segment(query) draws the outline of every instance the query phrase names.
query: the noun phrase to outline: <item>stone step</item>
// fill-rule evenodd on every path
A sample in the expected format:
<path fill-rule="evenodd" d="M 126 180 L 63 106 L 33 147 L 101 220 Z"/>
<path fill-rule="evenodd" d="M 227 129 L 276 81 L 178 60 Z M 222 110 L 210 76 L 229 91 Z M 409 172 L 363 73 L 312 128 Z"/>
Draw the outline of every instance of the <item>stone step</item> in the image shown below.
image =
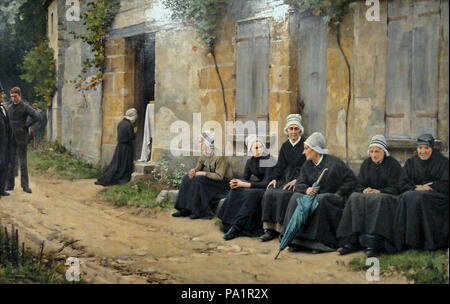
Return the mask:
<path fill-rule="evenodd" d="M 138 162 L 138 161 L 134 163 L 134 173 L 143 174 L 151 174 L 152 169 L 155 167 L 154 163 L 150 162 Z"/>
<path fill-rule="evenodd" d="M 151 175 L 150 174 L 146 174 L 138 173 L 134 172 L 136 173 L 132 173 L 131 177 L 131 181 L 146 180 L 150 179 L 151 177 Z"/>

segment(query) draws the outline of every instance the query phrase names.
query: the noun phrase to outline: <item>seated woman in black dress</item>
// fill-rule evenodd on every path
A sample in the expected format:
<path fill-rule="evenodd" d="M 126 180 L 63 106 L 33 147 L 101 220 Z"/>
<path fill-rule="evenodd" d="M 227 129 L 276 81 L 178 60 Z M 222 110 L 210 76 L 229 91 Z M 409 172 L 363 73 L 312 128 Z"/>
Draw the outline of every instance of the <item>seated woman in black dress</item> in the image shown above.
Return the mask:
<path fill-rule="evenodd" d="M 368 257 L 375 256 L 380 252 L 386 250 L 390 252 L 395 251 L 393 244 L 393 221 L 398 204 L 397 196 L 399 193 L 398 183 L 402 172 L 402 166 L 388 153 L 386 138 L 382 135 L 376 135 L 372 137 L 369 147 L 369 157 L 362 163 L 358 177 L 358 186 L 351 195 L 345 207 L 337 232 L 337 236 L 341 247 L 337 251 L 342 255 L 357 251 L 361 247 L 368 248 L 364 251 Z"/>
<path fill-rule="evenodd" d="M 448 196 L 449 176 L 448 170 L 449 162 L 448 158 L 443 156 L 438 150 L 434 149 L 434 139 L 432 135 L 428 134 L 420 135 L 417 141 L 417 155 L 407 160 L 404 166 L 400 182 L 400 186 L 402 193 L 399 198 L 399 203 L 394 220 L 394 237 L 397 250 L 414 249 L 434 250 L 448 248 L 449 232 L 449 200 Z"/>
<path fill-rule="evenodd" d="M 295 187 L 295 192 L 290 199 L 284 220 L 282 234 L 285 231 L 297 206 L 297 199 L 305 194 L 312 195 L 316 195 L 318 206 L 311 216 L 305 223 L 302 229 L 290 246 L 290 251 L 295 251 L 299 249 L 298 245 L 318 252 L 329 251 L 333 251 L 339 246 L 336 237 L 336 231 L 340 221 L 345 204 L 346 197 L 351 193 L 356 186 L 357 182 L 355 175 L 349 167 L 341 160 L 334 156 L 328 155 L 325 138 L 320 132 L 314 132 L 304 143 L 304 153 L 306 157 L 306 161 L 302 168 L 297 180 Z M 319 184 L 320 188 L 318 191 L 312 187 L 326 167 L 328 169 L 323 176 Z"/>
<path fill-rule="evenodd" d="M 297 114 L 288 115 L 286 124 L 284 130 L 285 134 L 289 137 L 287 141 L 283 143 L 280 149 L 277 164 L 273 170 L 272 179 L 267 188 L 264 194 L 262 204 L 262 217 L 264 232 L 260 239 L 263 242 L 269 241 L 277 237 L 281 231 L 287 205 L 295 187 L 296 179 L 305 160 L 303 153 L 303 144 L 305 139 L 302 136 L 304 132 L 301 115 Z"/>
<path fill-rule="evenodd" d="M 96 185 L 109 186 L 109 185 L 122 184 L 129 182 L 133 171 L 134 161 L 134 149 L 133 142 L 138 128 L 133 126 L 138 117 L 137 109 L 132 108 L 127 110 L 124 119 L 119 124 L 117 128 L 117 145 L 111 162 L 100 177 L 95 183 Z"/>
<path fill-rule="evenodd" d="M 257 236 L 262 234 L 261 209 L 261 201 L 267 186 L 271 180 L 271 166 L 275 165 L 275 160 L 266 152 L 263 140 L 253 135 L 247 137 L 246 142 L 248 149 L 253 155 L 246 163 L 243 179 L 233 179 L 230 183 L 231 191 L 229 191 L 224 203 L 219 212 L 218 217 L 222 220 L 222 224 L 226 227 L 231 227 L 224 236 L 224 240 L 230 240 L 242 235 L 251 236 Z M 258 181 L 250 181 L 251 176 L 257 177 Z"/>
<path fill-rule="evenodd" d="M 210 219 L 214 217 L 214 210 L 220 199 L 225 197 L 229 189 L 229 182 L 232 177 L 232 170 L 224 156 L 216 156 L 214 146 L 215 136 L 213 132 L 202 132 L 199 138 L 199 144 L 202 154 L 198 160 L 196 167 L 190 170 L 188 174 L 183 177 L 176 202 L 175 207 L 178 211 L 171 215 L 175 217 L 185 217 L 189 216 L 192 219 Z"/>

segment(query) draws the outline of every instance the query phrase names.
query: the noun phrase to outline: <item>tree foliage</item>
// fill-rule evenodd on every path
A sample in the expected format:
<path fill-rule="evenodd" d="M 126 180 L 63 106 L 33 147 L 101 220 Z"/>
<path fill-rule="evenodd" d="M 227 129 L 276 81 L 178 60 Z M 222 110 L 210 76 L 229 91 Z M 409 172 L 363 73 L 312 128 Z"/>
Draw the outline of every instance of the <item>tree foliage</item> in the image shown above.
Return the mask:
<path fill-rule="evenodd" d="M 37 97 L 35 101 L 40 107 L 44 108 L 51 105 L 52 97 L 56 90 L 56 62 L 54 58 L 54 50 L 49 47 L 48 40 L 44 39 L 39 45 L 33 48 L 25 55 L 22 66 L 24 73 L 20 76 L 22 80 L 34 85 L 34 90 Z"/>
<path fill-rule="evenodd" d="M 21 70 L 20 68 L 25 54 L 32 48 L 36 46 L 46 35 L 46 24 L 47 12 L 43 6 L 41 1 L 29 0 L 18 0 L 14 1 L 6 0 L 0 0 L 0 80 L 8 94 L 10 88 L 14 86 L 18 86 L 22 88 L 24 98 L 30 101 L 35 94 L 33 88 L 33 84 L 28 84 L 20 78 Z"/>
<path fill-rule="evenodd" d="M 217 38 L 217 21 L 224 10 L 224 5 L 230 0 L 162 0 L 165 7 L 170 9 L 172 13 L 172 18 L 181 20 L 195 26 L 197 31 L 198 38 L 202 41 L 202 43 L 212 49 Z"/>
<path fill-rule="evenodd" d="M 357 7 L 357 1 L 351 0 L 285 0 L 285 3 L 291 5 L 300 11 L 306 11 L 311 10 L 313 15 L 317 16 L 321 16 L 323 20 L 326 24 L 331 23 L 337 25 L 342 22 L 343 18 L 347 13 L 351 9 Z"/>

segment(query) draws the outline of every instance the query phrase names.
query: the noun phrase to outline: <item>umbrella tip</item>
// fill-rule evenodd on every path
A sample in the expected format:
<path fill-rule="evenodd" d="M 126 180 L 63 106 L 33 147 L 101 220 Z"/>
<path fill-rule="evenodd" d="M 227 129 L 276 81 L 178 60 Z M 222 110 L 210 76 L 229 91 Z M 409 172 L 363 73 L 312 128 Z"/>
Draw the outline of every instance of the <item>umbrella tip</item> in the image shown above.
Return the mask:
<path fill-rule="evenodd" d="M 280 249 L 274 259 L 275 261 L 277 259 L 281 252 L 281 251 Z"/>

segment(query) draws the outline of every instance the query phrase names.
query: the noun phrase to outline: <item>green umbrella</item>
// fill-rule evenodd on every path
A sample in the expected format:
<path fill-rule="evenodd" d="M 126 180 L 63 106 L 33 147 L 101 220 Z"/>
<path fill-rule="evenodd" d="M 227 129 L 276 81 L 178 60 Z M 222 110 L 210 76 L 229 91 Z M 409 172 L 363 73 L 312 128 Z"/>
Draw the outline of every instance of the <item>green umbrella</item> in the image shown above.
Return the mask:
<path fill-rule="evenodd" d="M 315 211 L 318 205 L 317 199 L 315 195 L 305 195 L 298 198 L 297 201 L 297 207 L 293 214 L 280 243 L 279 250 L 278 254 L 275 257 L 276 260 L 283 249 L 284 250 L 293 240 L 300 231 L 303 225 L 311 214 Z M 322 172 L 317 180 L 312 187 L 318 191 L 320 188 L 319 184 L 324 174 L 329 168 L 325 168 Z"/>

